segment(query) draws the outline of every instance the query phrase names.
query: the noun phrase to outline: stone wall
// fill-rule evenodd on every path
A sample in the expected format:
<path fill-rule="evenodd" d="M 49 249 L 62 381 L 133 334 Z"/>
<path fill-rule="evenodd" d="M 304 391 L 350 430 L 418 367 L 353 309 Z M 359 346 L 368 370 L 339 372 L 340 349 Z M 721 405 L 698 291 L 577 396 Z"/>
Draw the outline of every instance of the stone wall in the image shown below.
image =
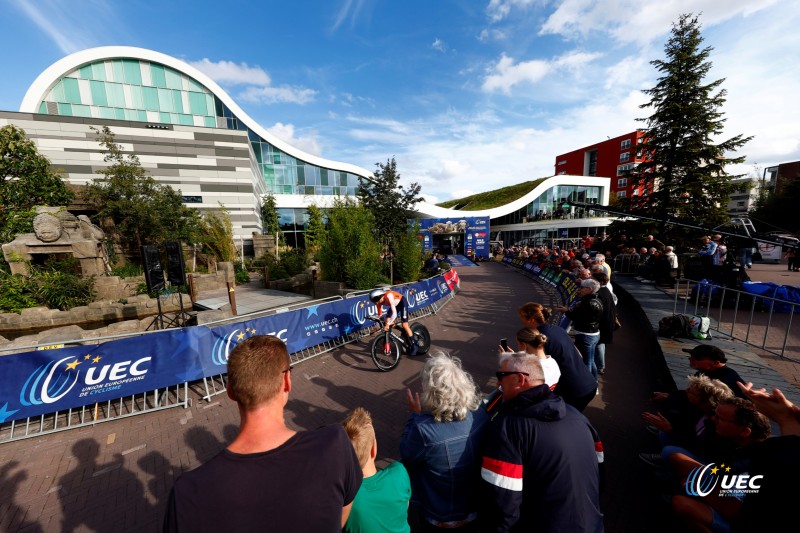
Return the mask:
<path fill-rule="evenodd" d="M 134 333 L 158 329 L 154 322 L 158 320 L 157 314 L 115 322 L 99 328 L 87 330 L 75 324 L 63 325 L 72 311 L 63 312 L 50 310 L 46 308 L 31 308 L 20 314 L 0 314 L 0 324 L 3 328 L 12 323 L 16 324 L 13 329 L 20 331 L 19 321 L 24 320 L 51 328 L 47 330 L 22 336 L 10 342 L 0 335 L 0 348 L 20 348 L 42 344 L 71 341 L 82 339 L 92 339 L 128 333 Z M 123 306 L 85 308 L 93 311 L 96 315 L 117 316 L 134 313 L 134 306 L 137 312 L 142 308 L 152 311 L 157 304 L 154 298 L 147 302 L 143 301 Z M 214 310 L 197 312 L 197 324 L 203 324 L 232 317 L 229 311 Z M 175 301 L 162 302 L 162 310 L 174 312 L 180 310 L 175 296 Z M 191 305 L 187 307 L 188 297 L 184 296 L 184 305 L 187 311 Z M 13 353 L 13 350 L 0 352 L 0 356 Z M 17 321 L 7 321 L 15 316 Z"/>

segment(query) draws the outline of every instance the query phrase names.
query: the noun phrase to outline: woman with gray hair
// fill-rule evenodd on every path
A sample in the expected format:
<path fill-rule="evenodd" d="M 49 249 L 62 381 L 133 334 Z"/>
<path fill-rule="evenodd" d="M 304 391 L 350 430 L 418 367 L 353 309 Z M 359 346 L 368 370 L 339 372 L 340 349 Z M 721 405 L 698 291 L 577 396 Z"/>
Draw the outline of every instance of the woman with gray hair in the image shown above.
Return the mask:
<path fill-rule="evenodd" d="M 480 400 L 478 389 L 472 378 L 462 367 L 460 359 L 438 351 L 428 358 L 421 373 L 422 395 L 407 390 L 407 402 L 411 413 L 400 442 L 400 454 L 411 479 L 412 491 L 411 504 L 415 506 L 428 529 L 453 528 L 469 531 L 477 531 L 476 496 L 481 460 L 478 448 L 480 434 L 488 418 L 484 410 L 479 408 Z"/>
<path fill-rule="evenodd" d="M 603 305 L 597 294 L 601 284 L 593 279 L 585 279 L 580 282 L 577 302 L 571 309 L 563 306 L 555 308 L 566 315 L 572 322 L 572 327 L 575 345 L 595 380 L 597 379 L 598 371 L 595 361 L 595 351 L 600 338 L 600 323 L 603 313 Z"/>

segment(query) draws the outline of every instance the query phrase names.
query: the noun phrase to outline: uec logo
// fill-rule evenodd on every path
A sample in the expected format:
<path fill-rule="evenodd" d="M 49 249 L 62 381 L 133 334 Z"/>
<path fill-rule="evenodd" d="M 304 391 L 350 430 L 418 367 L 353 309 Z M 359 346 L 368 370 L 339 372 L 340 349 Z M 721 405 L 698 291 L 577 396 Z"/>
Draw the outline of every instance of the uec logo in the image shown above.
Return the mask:
<path fill-rule="evenodd" d="M 29 376 L 20 392 L 20 401 L 22 405 L 27 406 L 55 403 L 65 396 L 74 388 L 80 377 L 80 370 L 76 370 L 73 377 L 70 370 L 75 370 L 78 363 L 75 356 L 69 356 L 56 361 L 52 361 L 40 367 Z M 122 380 L 129 376 L 139 376 L 147 373 L 147 369 L 139 366 L 147 361 L 151 361 L 151 357 L 145 357 L 134 361 L 123 361 L 98 367 L 91 367 L 87 370 L 84 380 L 86 385 L 94 385 L 103 381 L 107 376 L 110 381 Z M 67 364 L 67 370 L 62 369 L 61 364 L 71 359 L 75 359 L 72 364 Z"/>
<path fill-rule="evenodd" d="M 686 482 L 686 493 L 691 496 L 705 497 L 712 493 L 719 482 L 721 491 L 733 492 L 740 491 L 757 492 L 761 487 L 762 475 L 751 476 L 748 474 L 723 474 L 721 471 L 725 466 L 716 467 L 715 463 L 711 463 L 704 466 L 695 468 L 690 472 Z"/>

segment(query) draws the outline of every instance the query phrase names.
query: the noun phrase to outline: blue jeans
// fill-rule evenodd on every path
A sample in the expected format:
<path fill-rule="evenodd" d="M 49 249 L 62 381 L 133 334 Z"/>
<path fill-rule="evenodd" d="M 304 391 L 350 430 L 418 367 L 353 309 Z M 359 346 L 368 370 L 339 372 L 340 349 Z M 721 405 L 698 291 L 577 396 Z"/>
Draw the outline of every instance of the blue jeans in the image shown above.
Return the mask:
<path fill-rule="evenodd" d="M 740 248 L 738 251 L 738 259 L 741 267 L 744 268 L 748 266 L 752 266 L 752 258 L 753 248 Z"/>
<path fill-rule="evenodd" d="M 598 343 L 595 349 L 595 364 L 598 370 L 601 370 L 605 368 L 605 349 L 606 347 L 605 343 Z"/>
<path fill-rule="evenodd" d="M 577 333 L 575 335 L 575 345 L 582 356 L 584 361 L 593 377 L 597 379 L 598 374 L 595 362 L 596 347 L 599 341 L 599 334 L 595 335 L 588 335 Z"/>

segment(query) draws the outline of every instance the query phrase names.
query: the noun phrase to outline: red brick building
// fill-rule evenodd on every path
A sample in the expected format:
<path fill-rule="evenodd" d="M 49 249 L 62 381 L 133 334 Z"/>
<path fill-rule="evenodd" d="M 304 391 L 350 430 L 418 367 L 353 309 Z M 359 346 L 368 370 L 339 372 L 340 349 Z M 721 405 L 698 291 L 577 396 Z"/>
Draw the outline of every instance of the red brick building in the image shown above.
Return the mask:
<path fill-rule="evenodd" d="M 641 144 L 643 137 L 643 131 L 633 131 L 617 137 L 613 138 L 560 155 L 556 157 L 554 175 L 560 175 L 595 176 L 611 178 L 610 197 L 628 197 L 641 194 L 642 190 L 634 187 L 635 182 L 630 175 L 639 162 L 643 162 L 642 152 L 636 148 Z"/>

